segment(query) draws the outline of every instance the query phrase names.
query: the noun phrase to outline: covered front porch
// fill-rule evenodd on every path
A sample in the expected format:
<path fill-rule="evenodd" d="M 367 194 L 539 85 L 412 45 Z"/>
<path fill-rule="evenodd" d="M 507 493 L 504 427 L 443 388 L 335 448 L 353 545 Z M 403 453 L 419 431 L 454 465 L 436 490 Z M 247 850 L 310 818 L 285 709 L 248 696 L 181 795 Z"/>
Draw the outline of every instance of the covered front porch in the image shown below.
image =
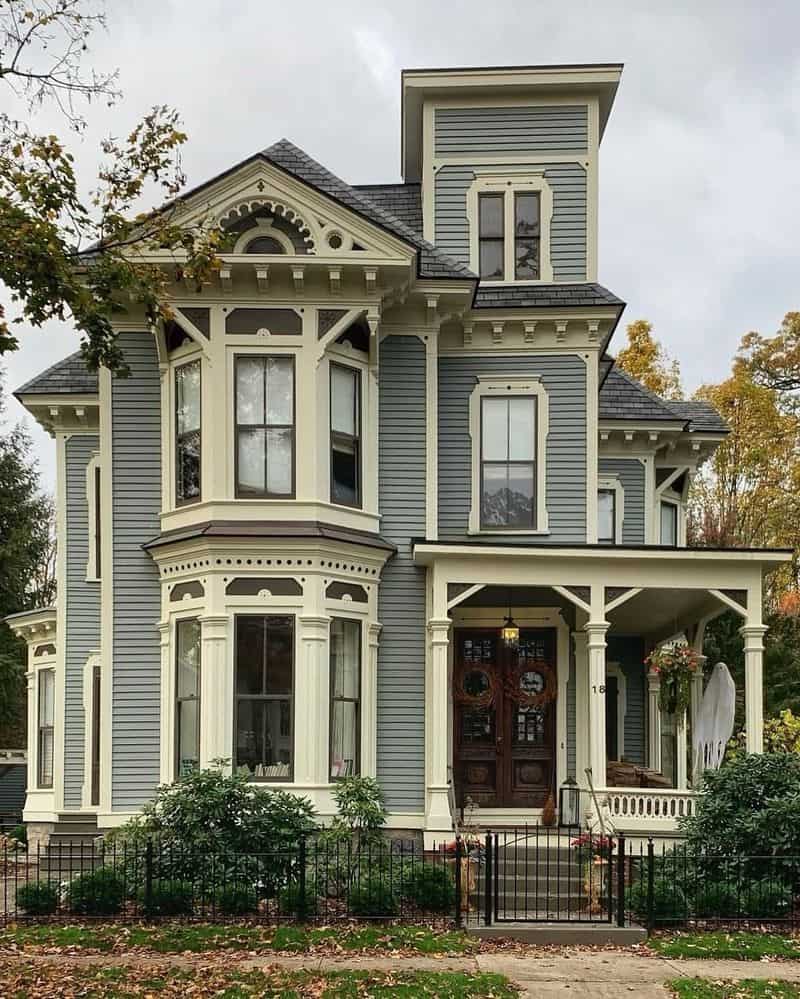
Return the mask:
<path fill-rule="evenodd" d="M 426 671 L 426 843 L 452 836 L 454 821 L 464 815 L 481 826 L 519 825 L 540 820 L 549 798 L 570 824 L 595 819 L 598 808 L 618 829 L 640 834 L 675 832 L 679 817 L 691 813 L 694 800 L 691 745 L 692 722 L 703 695 L 702 673 L 694 680 L 689 709 L 678 716 L 661 711 L 658 674 L 648 673 L 644 657 L 661 643 L 687 641 L 700 655 L 706 623 L 729 608 L 740 615 L 745 646 L 747 747 L 752 752 L 762 751 L 763 658 L 762 581 L 764 572 L 788 557 L 782 552 L 724 551 L 648 548 L 555 548 L 424 542 L 415 547 L 415 560 L 427 568 L 429 617 Z M 504 637 L 502 629 L 510 616 L 513 629 Z"/>

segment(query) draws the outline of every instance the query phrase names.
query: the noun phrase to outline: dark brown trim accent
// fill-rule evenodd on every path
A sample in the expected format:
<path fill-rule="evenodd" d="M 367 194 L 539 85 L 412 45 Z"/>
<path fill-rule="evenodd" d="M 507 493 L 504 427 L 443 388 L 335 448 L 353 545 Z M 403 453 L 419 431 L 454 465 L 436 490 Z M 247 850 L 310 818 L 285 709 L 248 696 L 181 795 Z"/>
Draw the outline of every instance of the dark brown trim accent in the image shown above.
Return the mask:
<path fill-rule="evenodd" d="M 302 596 L 303 589 L 296 579 L 289 577 L 259 577 L 245 576 L 243 577 L 236 577 L 227 584 L 225 591 L 226 595 L 249 596 L 257 596 L 261 590 L 267 590 L 274 596 Z"/>
<path fill-rule="evenodd" d="M 351 598 L 353 602 L 360 603 L 368 603 L 368 595 L 366 589 L 359 584 L 349 583 L 334 581 L 328 585 L 325 592 L 326 598 L 340 600 L 347 596 Z"/>
<path fill-rule="evenodd" d="M 170 602 L 181 601 L 187 595 L 193 598 L 199 598 L 205 595 L 205 591 L 203 585 L 200 581 L 194 580 L 176 584 L 170 592 Z"/>

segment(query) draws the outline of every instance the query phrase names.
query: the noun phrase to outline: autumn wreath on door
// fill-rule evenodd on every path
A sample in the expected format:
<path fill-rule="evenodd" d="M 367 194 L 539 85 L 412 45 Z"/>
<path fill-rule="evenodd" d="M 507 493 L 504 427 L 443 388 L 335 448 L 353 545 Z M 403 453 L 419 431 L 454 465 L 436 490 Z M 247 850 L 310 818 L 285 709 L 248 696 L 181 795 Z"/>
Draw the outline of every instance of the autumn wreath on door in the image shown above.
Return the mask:
<path fill-rule="evenodd" d="M 454 693 L 456 702 L 476 708 L 488 708 L 494 704 L 497 692 L 498 681 L 496 667 L 482 664 L 478 665 L 469 664 L 462 667 Z"/>
<path fill-rule="evenodd" d="M 549 663 L 542 661 L 533 661 L 529 660 L 510 669 L 504 677 L 504 695 L 523 708 L 542 708 L 553 702 L 557 694 L 557 681 L 555 671 Z"/>

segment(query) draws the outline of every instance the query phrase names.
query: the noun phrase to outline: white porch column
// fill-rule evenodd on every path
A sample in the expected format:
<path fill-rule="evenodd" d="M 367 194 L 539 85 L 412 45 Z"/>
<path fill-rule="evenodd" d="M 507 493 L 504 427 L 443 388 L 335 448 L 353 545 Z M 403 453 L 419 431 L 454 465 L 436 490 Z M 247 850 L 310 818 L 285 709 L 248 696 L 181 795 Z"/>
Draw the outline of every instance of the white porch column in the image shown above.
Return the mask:
<path fill-rule="evenodd" d="M 700 762 L 694 748 L 698 717 L 703 695 L 705 665 L 707 657 L 698 655 L 699 666 L 698 671 L 692 678 L 690 694 L 690 726 L 692 745 L 691 781 L 693 788 L 696 784 L 701 771 Z"/>
<path fill-rule="evenodd" d="M 227 660 L 228 616 L 224 614 L 210 614 L 201 617 L 201 664 L 200 668 L 201 696 L 201 725 L 200 766 L 207 769 L 213 759 L 230 759 L 235 769 L 235 762 L 232 744 L 233 695 L 232 684 L 228 678 Z"/>
<path fill-rule="evenodd" d="M 760 623 L 750 623 L 749 618 L 747 623 L 740 629 L 744 642 L 745 672 L 745 705 L 746 749 L 748 753 L 763 753 L 763 652 L 764 648 L 763 637 L 768 628 Z"/>
<path fill-rule="evenodd" d="M 330 618 L 324 615 L 299 615 L 300 635 L 300 648 L 299 667 L 295 672 L 294 784 L 316 784 L 327 783 L 328 776 L 329 730 L 329 665 L 328 646 Z"/>
<path fill-rule="evenodd" d="M 660 676 L 652 671 L 647 673 L 648 691 L 648 766 L 659 773 L 662 769 L 661 730 L 660 687 Z"/>
<path fill-rule="evenodd" d="M 377 683 L 379 640 L 382 624 L 372 621 L 368 626 L 368 636 L 367 659 L 365 667 L 362 671 L 362 687 L 361 696 L 362 700 L 361 745 L 361 771 L 364 776 L 375 777 L 377 772 Z"/>
<path fill-rule="evenodd" d="M 425 846 L 430 846 L 435 841 L 441 842 L 449 838 L 452 830 L 452 818 L 450 808 L 448 773 L 448 660 L 451 620 L 445 617 L 429 619 L 428 626 L 430 646 L 429 669 L 426 686 L 428 693 L 426 709 L 426 769 L 427 773 L 425 835 Z"/>
<path fill-rule="evenodd" d="M 574 631 L 572 635 L 575 659 L 575 753 L 576 779 L 579 786 L 583 788 L 587 787 L 585 770 L 589 765 L 589 749 L 588 745 L 589 717 L 588 697 L 589 693 L 589 674 L 587 644 L 587 634 L 583 631 Z"/>
<path fill-rule="evenodd" d="M 683 790 L 688 787 L 688 779 L 687 760 L 688 750 L 687 727 L 687 713 L 685 710 L 676 716 L 676 762 L 675 783 L 677 789 Z"/>
<path fill-rule="evenodd" d="M 588 745 L 589 766 L 592 773 L 592 780 L 595 787 L 605 787 L 607 782 L 606 769 L 606 635 L 609 625 L 606 620 L 590 620 L 584 627 L 587 637 L 589 686 L 588 695 L 589 734 Z"/>

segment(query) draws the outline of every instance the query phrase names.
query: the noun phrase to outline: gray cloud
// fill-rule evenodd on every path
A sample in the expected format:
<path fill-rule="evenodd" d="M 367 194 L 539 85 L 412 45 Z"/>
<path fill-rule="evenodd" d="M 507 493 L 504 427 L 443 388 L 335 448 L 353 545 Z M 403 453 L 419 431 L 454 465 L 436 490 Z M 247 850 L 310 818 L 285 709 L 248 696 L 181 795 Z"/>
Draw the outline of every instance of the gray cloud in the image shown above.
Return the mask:
<path fill-rule="evenodd" d="M 668 350 L 681 360 L 687 389 L 724 376 L 741 334 L 749 329 L 774 330 L 787 310 L 800 307 L 796 243 L 800 225 L 800 60 L 797 49 L 800 9 L 795 2 L 574 2 L 567 4 L 497 0 L 493 3 L 373 2 L 232 4 L 215 0 L 139 0 L 134 4 L 110 0 L 108 33 L 92 43 L 96 66 L 119 66 L 126 100 L 116 108 L 92 107 L 88 132 L 78 150 L 85 184 L 90 182 L 100 136 L 123 133 L 153 104 L 167 102 L 181 109 L 190 140 L 183 156 L 191 184 L 199 182 L 284 135 L 351 182 L 389 182 L 399 179 L 399 71 L 402 67 L 596 61 L 625 61 L 623 81 L 601 150 L 600 280 L 629 303 L 625 318 L 650 317 Z M 8 386 L 13 387 L 76 347 L 75 335 L 55 322 L 45 330 L 23 333 L 21 351 L 5 359 Z M 52 443 L 37 429 L 34 437 L 48 484 L 54 480 Z M 37 126 L 59 127 L 55 117 L 42 114 Z M 8 416 L 21 419 L 24 411 L 12 400 Z"/>

